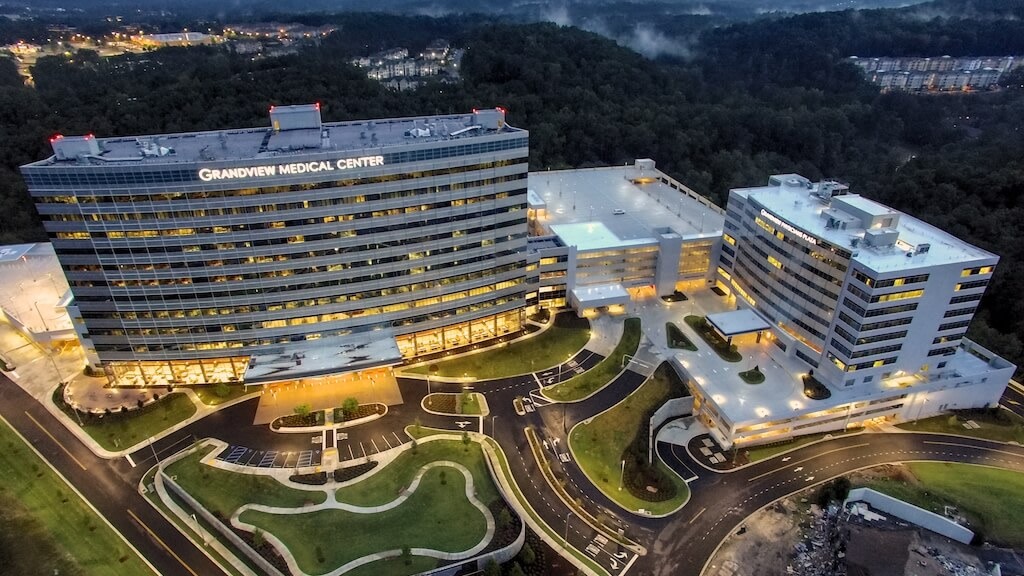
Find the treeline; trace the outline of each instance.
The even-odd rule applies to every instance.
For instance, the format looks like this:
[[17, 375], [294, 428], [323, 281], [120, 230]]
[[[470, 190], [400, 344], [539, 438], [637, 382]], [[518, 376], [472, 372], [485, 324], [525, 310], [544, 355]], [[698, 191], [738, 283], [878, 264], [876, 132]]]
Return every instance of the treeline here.
[[[1024, 54], [1024, 23], [979, 16], [963, 19], [909, 17], [909, 10], [805, 15], [705, 31], [690, 60], [652, 62], [597, 35], [549, 24], [509, 25], [458, 17], [437, 20], [371, 15], [337, 17], [341, 32], [294, 56], [255, 60], [220, 47], [179, 48], [103, 60], [90, 53], [41, 60], [34, 71], [36, 89], [23, 87], [7, 64], [0, 64], [0, 200], [10, 210], [0, 224], [0, 243], [43, 239], [16, 166], [48, 155], [47, 137], [55, 132], [109, 136], [266, 125], [269, 105], [320, 101], [326, 120], [450, 113], [497, 105], [508, 107], [510, 123], [531, 130], [530, 167], [535, 170], [625, 163], [639, 157], [653, 157], [663, 170], [721, 204], [730, 188], [764, 183], [768, 174], [795, 171], [812, 178], [835, 177], [849, 181], [854, 190], [906, 210], [1004, 257], [973, 330], [984, 344], [1023, 365], [1024, 311], [1017, 295], [1024, 286], [1024, 228], [1022, 215], [1024, 91], [1007, 89], [1001, 93], [934, 97], [877, 93], [844, 58], [851, 54]], [[466, 47], [461, 84], [431, 84], [409, 93], [391, 93], [347, 64], [348, 56], [394, 45], [418, 46], [442, 35]]]

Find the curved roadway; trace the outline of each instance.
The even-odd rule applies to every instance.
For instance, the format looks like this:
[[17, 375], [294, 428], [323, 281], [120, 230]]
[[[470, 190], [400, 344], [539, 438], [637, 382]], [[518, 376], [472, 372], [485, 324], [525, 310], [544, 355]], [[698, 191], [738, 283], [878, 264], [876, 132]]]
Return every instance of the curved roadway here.
[[[571, 370], [553, 370], [474, 383], [475, 391], [485, 394], [492, 414], [485, 418], [426, 414], [419, 407], [427, 388], [423, 380], [398, 379], [405, 404], [391, 407], [385, 417], [347, 430], [350, 442], [370, 445], [378, 435], [386, 438], [418, 419], [424, 426], [481, 431], [493, 436], [507, 455], [514, 478], [532, 507], [554, 531], [566, 535], [570, 543], [614, 574], [697, 575], [723, 539], [750, 514], [777, 499], [839, 475], [869, 466], [915, 460], [966, 462], [1024, 471], [1024, 448], [980, 439], [917, 433], [883, 434], [865, 433], [812, 444], [731, 472], [714, 472], [696, 463], [683, 447], [658, 442], [657, 454], [684, 477], [698, 476], [690, 482], [691, 498], [682, 511], [661, 520], [624, 512], [592, 485], [572, 460], [561, 462], [558, 456], [567, 452], [565, 430], [619, 402], [645, 380], [641, 374], [626, 370], [608, 386], [584, 401], [568, 404], [548, 404], [536, 392], [542, 383], [575, 376]], [[162, 458], [196, 438], [215, 437], [233, 444], [280, 450], [309, 449], [311, 434], [277, 434], [262, 426], [251, 426], [257, 403], [255, 398], [214, 413], [130, 455], [138, 466], [132, 468], [124, 458], [109, 460], [98, 458], [42, 406], [5, 376], [0, 379], [0, 413], [68, 479], [162, 574], [219, 574], [221, 569], [153, 509], [137, 491], [138, 482], [157, 454]], [[567, 492], [593, 514], [602, 514], [611, 525], [622, 527], [626, 536], [647, 548], [647, 555], [639, 556], [605, 541], [566, 506], [541, 475], [523, 431], [530, 425], [546, 443], [547, 457], [556, 473], [565, 477]], [[534, 397], [537, 409], [519, 417], [512, 408], [515, 397]], [[572, 360], [584, 368], [591, 368], [604, 358], [585, 349]], [[460, 385], [434, 382], [431, 391], [457, 391]]]

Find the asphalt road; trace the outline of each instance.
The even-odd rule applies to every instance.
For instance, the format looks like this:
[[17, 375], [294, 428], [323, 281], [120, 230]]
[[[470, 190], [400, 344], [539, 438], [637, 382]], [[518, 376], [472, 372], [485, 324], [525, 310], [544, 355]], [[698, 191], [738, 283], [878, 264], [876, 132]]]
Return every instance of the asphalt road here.
[[97, 457], [34, 399], [5, 376], [0, 376], [0, 413], [31, 444], [126, 538], [138, 549], [161, 574], [204, 576], [223, 573], [221, 569], [154, 509], [136, 489], [143, 472], [142, 467], [132, 469], [125, 459], [105, 460]]
[[[712, 472], [691, 459], [684, 448], [659, 442], [657, 454], [690, 481], [691, 499], [679, 513], [663, 520], [624, 513], [587, 480], [574, 461], [560, 462], [559, 455], [567, 452], [566, 430], [614, 405], [643, 382], [643, 376], [628, 370], [604, 389], [584, 401], [567, 404], [547, 403], [538, 393], [540, 385], [568, 379], [600, 362], [603, 357], [585, 350], [561, 367], [533, 374], [473, 383], [474, 390], [486, 395], [491, 414], [486, 418], [428, 414], [419, 407], [427, 388], [423, 380], [398, 379], [405, 404], [390, 407], [385, 417], [346, 430], [348, 437], [338, 441], [339, 453], [347, 448], [380, 451], [405, 438], [404, 427], [416, 421], [428, 427], [477, 430], [493, 435], [508, 457], [513, 476], [531, 506], [550, 527], [613, 574], [697, 575], [718, 546], [749, 514], [783, 496], [864, 467], [910, 460], [924, 460], [977, 463], [1024, 471], [1024, 448], [974, 439], [917, 433], [852, 435], [814, 444], [729, 473]], [[304, 450], [311, 448], [313, 434], [282, 434], [252, 423], [258, 400], [252, 399], [217, 412], [133, 453], [134, 469], [124, 458], [109, 460], [98, 459], [41, 405], [4, 376], [0, 382], [0, 413], [62, 473], [162, 574], [217, 574], [221, 570], [137, 493], [138, 481], [157, 455], [161, 460], [199, 438], [214, 437], [231, 444], [259, 449]], [[574, 515], [543, 478], [524, 433], [530, 425], [546, 443], [546, 455], [555, 473], [564, 478], [567, 492], [594, 515], [601, 514], [613, 525], [622, 525], [627, 536], [646, 547], [648, 554], [639, 558], [604, 538]], [[1009, 387], [1002, 403], [1018, 414], [1024, 413], [1024, 392]], [[533, 397], [535, 409], [520, 417], [512, 407], [515, 397]], [[432, 382], [433, 392], [458, 392], [462, 385]]]

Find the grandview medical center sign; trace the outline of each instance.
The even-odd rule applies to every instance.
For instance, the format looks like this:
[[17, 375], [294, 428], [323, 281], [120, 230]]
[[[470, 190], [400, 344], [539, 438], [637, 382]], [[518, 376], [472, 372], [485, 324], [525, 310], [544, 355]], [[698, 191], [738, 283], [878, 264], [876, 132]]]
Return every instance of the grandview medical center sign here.
[[317, 161], [217, 169], [203, 168], [198, 171], [199, 180], [206, 182], [220, 180], [229, 180], [245, 178], [284, 176], [321, 172], [327, 172], [384, 165], [384, 156], [367, 156], [363, 157], [339, 159], [334, 161]]

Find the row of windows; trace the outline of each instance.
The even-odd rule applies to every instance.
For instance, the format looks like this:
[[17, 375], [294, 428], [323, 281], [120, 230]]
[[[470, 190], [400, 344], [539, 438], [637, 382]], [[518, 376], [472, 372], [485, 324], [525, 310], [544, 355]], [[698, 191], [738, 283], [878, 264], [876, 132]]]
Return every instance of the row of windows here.
[[909, 333], [905, 330], [871, 336], [856, 338], [849, 332], [839, 325], [836, 325], [835, 330], [844, 340], [856, 346], [905, 337]]
[[932, 344], [939, 344], [949, 342], [955, 342], [960, 340], [964, 337], [965, 333], [960, 333], [951, 335], [938, 337], [934, 338]]
[[[288, 278], [327, 272], [338, 272], [410, 260], [410, 256], [406, 254], [397, 256], [337, 264], [264, 271], [259, 271], [227, 275], [215, 270], [207, 270], [207, 275], [199, 275], [177, 276], [172, 278], [135, 280], [112, 279], [107, 281], [93, 280], [72, 280], [68, 283], [75, 286], [108, 286], [118, 288], [151, 287], [158, 286], [196, 286], [196, 289], [203, 289], [199, 285], [210, 283], [217, 283], [279, 278]], [[441, 262], [427, 266], [414, 266], [397, 271], [396, 277], [409, 276], [515, 255], [519, 250], [506, 250], [458, 260], [453, 262]], [[440, 255], [452, 253], [461, 250], [468, 250], [481, 247], [482, 243], [478, 242], [473, 244], [430, 251], [431, 255]], [[338, 284], [342, 285], [359, 282], [358, 277], [338, 277]]]
[[983, 294], [975, 294], [956, 296], [950, 299], [950, 304], [956, 304], [968, 302], [973, 302], [981, 300]]
[[[95, 350], [100, 353], [107, 352], [133, 352], [137, 353], [158, 352], [191, 352], [205, 350], [215, 350], [272, 344], [276, 340], [258, 339], [248, 339], [246, 340], [225, 340], [209, 342], [183, 342], [168, 344], [149, 344], [95, 343]], [[517, 294], [454, 309], [450, 309], [434, 313], [405, 318], [388, 323], [394, 327], [411, 325], [434, 320], [457, 317], [503, 305], [522, 301], [521, 295]], [[279, 338], [275, 342], [283, 343], [324, 338], [352, 334], [352, 329], [340, 329], [334, 331], [292, 335]]]
[[928, 356], [950, 355], [955, 354], [957, 348], [953, 347], [945, 347], [932, 350], [928, 352]]
[[[799, 274], [789, 274], [786, 278], [791, 278], [827, 297], [830, 303], [826, 309], [831, 309], [833, 301], [837, 298], [837, 294], [829, 291], [829, 290], [798, 273]], [[772, 261], [775, 258], [765, 252], [762, 247], [752, 243], [748, 246], [754, 250], [757, 254], [764, 258], [776, 268], [782, 269], [782, 264], [778, 260]], [[801, 262], [802, 268], [813, 273], [820, 277], [830, 281], [835, 280], [828, 275], [807, 263]], [[750, 258], [750, 256], [743, 247], [739, 249], [741, 254]], [[771, 273], [768, 269], [759, 265], [757, 266], [767, 273]], [[802, 290], [793, 290], [798, 294]], [[757, 264], [756, 260], [752, 258], [751, 259]], [[789, 286], [792, 291], [793, 287]]]
[[[345, 247], [292, 253], [279, 253], [271, 255], [250, 256], [239, 258], [218, 258], [207, 260], [184, 260], [178, 259], [168, 262], [158, 262], [148, 261], [140, 263], [110, 264], [75, 264], [63, 266], [70, 279], [80, 277], [76, 272], [117, 272], [124, 273], [206, 268], [228, 269], [233, 266], [246, 266], [257, 264], [283, 263], [291, 261], [295, 262], [294, 268], [303, 268], [303, 260], [316, 259], [315, 266], [309, 267], [328, 266], [350, 260], [360, 252], [384, 250], [400, 246], [411, 246], [429, 242], [436, 246], [450, 239], [498, 230], [505, 227], [519, 226], [520, 222], [511, 221], [497, 225], [489, 225], [444, 233], [415, 237], [409, 237], [384, 244], [379, 242]], [[508, 242], [526, 237], [526, 231], [483, 239], [480, 244], [484, 246]], [[425, 257], [438, 252], [434, 250], [420, 251], [408, 250], [409, 259]], [[218, 244], [216, 249], [227, 250], [234, 249], [236, 245], [232, 242], [230, 247]], [[251, 247], [251, 243], [245, 243], [244, 248]]]
[[[789, 297], [774, 289], [774, 286], [782, 285], [790, 294], [803, 297], [803, 301], [808, 302], [827, 314], [831, 312], [833, 308], [831, 304], [811, 297], [797, 287], [776, 275], [759, 261], [751, 259], [747, 253], [741, 247], [740, 252], [742, 259], [737, 261], [737, 266], [744, 269], [751, 277], [758, 277], [747, 265], [748, 261], [766, 275], [772, 278], [772, 286], [768, 286], [762, 279], [761, 283], [769, 290], [784, 301], [796, 307], [804, 313], [813, 317], [824, 325], [829, 323], [822, 318], [816, 315], [816, 313], [805, 308], [794, 299]], [[786, 276], [786, 278], [793, 278], [802, 279], [797, 276]]]
[[[199, 182], [197, 171], [193, 169], [183, 170], [147, 170], [142, 167], [126, 166], [106, 170], [100, 169], [80, 169], [73, 167], [66, 168], [58, 164], [53, 167], [32, 167], [26, 170], [24, 176], [29, 188], [49, 187], [94, 188], [101, 186], [119, 186]], [[528, 147], [528, 138], [512, 138], [464, 145], [431, 148], [420, 150], [384, 154], [384, 165], [390, 165], [488, 153]]]
[[[779, 311], [785, 313], [775, 303], [774, 299], [769, 298], [753, 283], [746, 276], [756, 278], [755, 274], [741, 261], [734, 270], [739, 278], [765, 303], [773, 305]], [[803, 316], [814, 320], [824, 326], [828, 325], [827, 321], [806, 309], [777, 290], [769, 287], [764, 287], [778, 299], [792, 306], [801, 312]], [[826, 336], [823, 331], [808, 324], [801, 318], [797, 318], [790, 314], [784, 314], [790, 321], [821, 340]]]
[[89, 332], [94, 336], [127, 336], [190, 335], [224, 332], [234, 332], [258, 329], [268, 329], [345, 320], [353, 318], [362, 319], [381, 314], [387, 314], [431, 306], [477, 296], [509, 288], [523, 284], [523, 277], [446, 295], [442, 297], [436, 296], [382, 306], [365, 308], [344, 312], [338, 312], [251, 322], [204, 325], [182, 326], [178, 324], [162, 327], [103, 329], [93, 329]]
[[961, 277], [967, 277], [975, 275], [989, 274], [993, 271], [994, 267], [992, 266], [985, 266], [983, 267], [978, 267], [963, 269], [961, 273]]
[[906, 317], [892, 320], [862, 324], [858, 322], [844, 311], [840, 311], [839, 315], [840, 319], [853, 328], [858, 331], [869, 331], [898, 326], [906, 325], [912, 323], [913, 317]]
[[[352, 284], [408, 275], [405, 270], [388, 273], [378, 273], [356, 278], [336, 278], [325, 281], [267, 288], [252, 287], [236, 290], [213, 291], [202, 293], [177, 293], [172, 300], [179, 301], [194, 300], [210, 298], [225, 298], [282, 293], [286, 296], [301, 291], [323, 288], [336, 287], [342, 284]], [[525, 267], [525, 260], [520, 262], [483, 270], [444, 278], [405, 285], [409, 291], [416, 289], [427, 289], [453, 285], [496, 275]], [[106, 302], [112, 300], [116, 302], [145, 302], [148, 295], [138, 295], [102, 294], [96, 295], [76, 295], [76, 301], [81, 303], [90, 302]], [[342, 301], [350, 301], [383, 296], [386, 292], [401, 293], [398, 286], [384, 290], [380, 289], [339, 295], [334, 297]], [[153, 296], [167, 299], [163, 295], [157, 294]]]
[[[508, 191], [454, 199], [437, 203], [404, 205], [397, 208], [328, 214], [319, 217], [288, 221], [269, 222], [270, 215], [279, 212], [287, 212], [278, 217], [287, 217], [291, 211], [296, 216], [308, 214], [310, 209], [340, 206], [364, 201], [365, 195], [343, 198], [332, 198], [280, 204], [259, 204], [235, 207], [153, 212], [125, 211], [114, 208], [107, 212], [90, 214], [52, 214], [43, 216], [51, 221], [87, 221], [84, 230], [91, 231], [93, 238], [126, 238], [230, 233], [234, 231], [256, 229], [266, 225], [276, 228], [283, 228], [297, 223], [316, 224], [416, 213], [428, 210], [463, 206], [527, 194], [525, 188]], [[123, 222], [154, 226], [179, 226], [183, 223], [193, 224], [187, 227], [150, 230], [114, 230], [108, 225], [90, 226], [89, 223], [101, 221]], [[473, 182], [474, 187], [486, 188], [501, 183], [519, 180], [527, 176], [523, 174]], [[234, 226], [224, 225], [225, 220], [234, 216], [264, 214], [264, 218], [254, 219], [249, 223]], [[195, 227], [197, 221], [209, 225]], [[240, 218], [234, 220], [243, 222], [249, 219]], [[434, 191], [433, 187], [422, 190]], [[382, 202], [391, 206], [393, 202]]]
[[959, 328], [967, 328], [970, 324], [970, 320], [964, 320], [940, 325], [938, 329], [940, 331], [942, 331]]
[[844, 297], [843, 304], [851, 310], [855, 312], [860, 316], [864, 318], [874, 317], [913, 311], [917, 309], [918, 303], [906, 304], [882, 308], [877, 308], [870, 311], [852, 301], [852, 300]]
[[854, 270], [852, 274], [854, 278], [859, 280], [869, 287], [878, 288], [883, 288], [925, 282], [929, 279], [929, 274], [925, 274], [896, 278], [880, 280], [871, 277], [859, 270]]
[[[355, 229], [339, 230], [317, 234], [255, 239], [243, 242], [229, 242], [214, 244], [168, 245], [158, 245], [147, 243], [141, 246], [115, 248], [94, 246], [90, 248], [76, 248], [64, 245], [54, 245], [59, 255], [85, 254], [92, 255], [145, 254], [148, 261], [156, 253], [171, 253], [231, 250], [239, 247], [246, 248], [265, 246], [276, 246], [373, 235], [415, 228], [431, 227], [450, 223], [474, 220], [490, 216], [518, 213], [525, 210], [526, 203], [467, 214], [448, 216], [427, 220], [421, 220]], [[513, 220], [491, 226], [493, 228], [523, 224], [523, 219], [517, 218]]]
[[965, 290], [987, 286], [989, 283], [989, 279], [985, 279], [981, 280], [959, 283], [957, 284], [955, 289], [956, 291]]
[[[56, 237], [62, 239], [122, 239], [168, 237], [184, 237], [200, 235], [235, 234], [242, 232], [266, 230], [278, 230], [308, 226], [315, 226], [366, 219], [378, 219], [419, 213], [434, 210], [451, 208], [467, 204], [510, 198], [508, 191], [463, 200], [448, 201], [367, 212], [329, 215], [321, 217], [282, 221], [265, 221], [242, 224], [179, 228], [148, 229], [124, 231], [102, 230], [75, 232], [56, 232]], [[512, 196], [524, 195], [526, 190], [518, 190]]]
[[977, 311], [977, 306], [965, 308], [950, 310], [946, 311], [943, 316], [945, 318], [949, 318], [966, 315], [973, 314]]
[[[199, 207], [209, 204], [208, 200], [226, 198], [251, 198], [244, 203], [265, 202], [260, 195], [277, 195], [301, 192], [308, 197], [310, 191], [325, 190], [341, 193], [343, 189], [407, 180], [419, 179], [489, 170], [527, 162], [525, 158], [514, 159], [412, 172], [403, 172], [370, 177], [283, 185], [220, 190], [203, 190], [188, 192], [156, 192], [149, 194], [127, 195], [119, 194], [115, 191], [93, 188], [71, 196], [63, 195], [39, 197], [39, 204], [81, 204], [98, 205], [95, 209], [108, 211], [115, 208], [123, 209], [125, 204], [131, 204], [135, 211], [186, 204], [193, 200]], [[397, 191], [367, 194], [355, 194], [345, 191], [349, 196], [334, 196], [330, 199], [342, 204], [350, 204], [414, 196], [428, 193], [466, 188], [473, 185], [469, 182], [456, 182], [443, 185], [417, 188], [411, 194], [404, 191]], [[523, 178], [527, 177], [525, 171], [511, 176]]]

